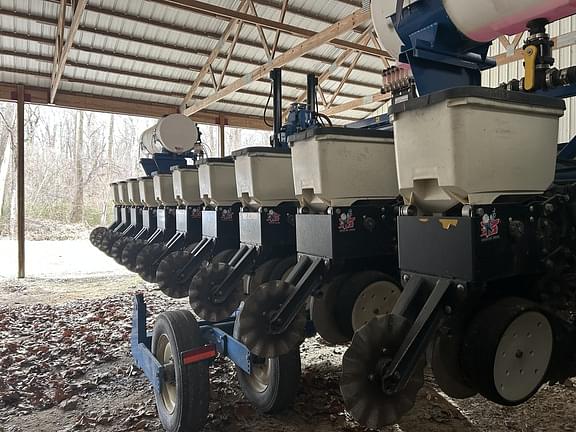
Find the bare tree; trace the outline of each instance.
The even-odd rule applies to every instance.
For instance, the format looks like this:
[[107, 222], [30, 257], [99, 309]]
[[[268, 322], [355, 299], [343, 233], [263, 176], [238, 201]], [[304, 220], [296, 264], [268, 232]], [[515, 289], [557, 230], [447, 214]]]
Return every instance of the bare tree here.
[[84, 115], [82, 111], [77, 111], [76, 116], [76, 130], [74, 146], [74, 196], [72, 204], [72, 209], [70, 217], [70, 222], [77, 223], [83, 221], [84, 199], [84, 185], [82, 159], [83, 157], [84, 133]]

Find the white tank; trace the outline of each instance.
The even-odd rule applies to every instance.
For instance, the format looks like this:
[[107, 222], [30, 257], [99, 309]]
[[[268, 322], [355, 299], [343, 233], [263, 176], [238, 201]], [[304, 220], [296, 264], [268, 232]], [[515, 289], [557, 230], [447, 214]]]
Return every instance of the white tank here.
[[152, 177], [142, 177], [138, 179], [140, 197], [142, 202], [146, 207], [153, 208], [157, 207], [157, 203], [155, 199], [154, 186]]
[[292, 169], [292, 160], [290, 151], [268, 147], [253, 147], [240, 150], [233, 153], [235, 161], [235, 170], [237, 194], [244, 207], [249, 207], [256, 210], [264, 206], [276, 206], [284, 202], [296, 201]]
[[546, 18], [552, 22], [576, 13], [576, 0], [450, 0], [443, 0], [444, 6], [451, 20], [460, 31], [473, 40], [483, 42], [489, 42], [503, 35], [513, 35], [525, 31], [527, 22], [539, 18]]
[[228, 206], [238, 202], [235, 179], [235, 172], [233, 159], [227, 158], [221, 159], [215, 158], [211, 158], [201, 161], [198, 168], [199, 176], [199, 184], [200, 194], [204, 203], [208, 206], [216, 207], [219, 206]]
[[[551, 22], [576, 14], [576, 0], [443, 0], [444, 7], [454, 25], [470, 39], [481, 42], [488, 42], [496, 39], [502, 35], [513, 35], [524, 31], [528, 22], [537, 18], [546, 18]], [[372, 22], [383, 47], [392, 55], [397, 58], [402, 47], [402, 43], [396, 32], [390, 17], [396, 13], [397, 0], [371, 0]], [[404, 7], [422, 0], [404, 0]]]
[[119, 200], [121, 204], [127, 206], [131, 205], [130, 201], [129, 200], [127, 182], [125, 181], [121, 181], [116, 184], [118, 184], [118, 188]]
[[330, 207], [341, 206], [349, 206], [357, 201], [364, 200], [393, 198], [398, 196], [398, 189], [393, 138], [391, 132], [337, 128], [325, 128], [321, 129], [312, 129], [294, 136], [290, 144], [292, 149], [292, 161], [295, 191], [301, 205], [321, 213]]
[[199, 175], [197, 167], [188, 167], [184, 168], [178, 167], [174, 167], [172, 173], [174, 191], [174, 195], [179, 205], [189, 206], [190, 205], [197, 206], [202, 204], [202, 200], [200, 195], [199, 182]]
[[174, 190], [173, 183], [172, 174], [157, 173], [153, 173], [154, 196], [157, 203], [162, 206], [176, 206], [177, 202], [174, 195]]
[[139, 190], [138, 179], [129, 179], [128, 181], [127, 179], [128, 197], [131, 204], [132, 205], [141, 205], [140, 193]]
[[110, 184], [111, 192], [113, 201], [115, 205], [120, 205], [122, 204], [120, 198], [118, 184], [117, 182], [114, 182]]
[[180, 154], [192, 150], [199, 138], [197, 126], [189, 117], [181, 114], [171, 114], [160, 119], [157, 124], [143, 132], [141, 136], [141, 147], [145, 149], [149, 154], [160, 153], [164, 149], [172, 153]]
[[484, 205], [493, 203], [498, 197], [508, 195], [539, 194], [548, 189], [554, 179], [559, 121], [565, 110], [564, 102], [553, 98], [479, 87], [464, 87], [451, 89], [392, 106], [390, 110], [394, 127], [399, 186], [406, 204], [414, 205], [424, 214], [442, 213], [458, 204]]

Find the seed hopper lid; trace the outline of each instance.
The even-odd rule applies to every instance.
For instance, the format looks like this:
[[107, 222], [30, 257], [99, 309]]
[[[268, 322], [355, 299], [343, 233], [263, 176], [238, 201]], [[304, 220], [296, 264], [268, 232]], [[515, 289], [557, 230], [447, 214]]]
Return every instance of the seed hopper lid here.
[[141, 181], [148, 180], [152, 180], [152, 176], [142, 176], [144, 177], [139, 177], [138, 180]]
[[195, 166], [191, 166], [189, 165], [184, 167], [178, 166], [172, 166], [171, 168], [171, 172], [178, 171], [197, 171], [199, 167]]
[[534, 106], [538, 107], [562, 110], [566, 109], [565, 102], [561, 99], [527, 93], [516, 91], [511, 91], [499, 88], [489, 88], [477, 86], [469, 86], [467, 87], [457, 87], [437, 92], [396, 104], [390, 107], [389, 114], [395, 114], [420, 109], [453, 99], [457, 99], [469, 97], [473, 97], [500, 102]]
[[261, 147], [250, 147], [237, 150], [232, 153], [232, 156], [235, 158], [241, 156], [257, 156], [280, 155], [290, 155], [292, 151], [288, 148], [265, 147], [259, 146]]
[[197, 163], [200, 165], [219, 164], [217, 163], [224, 164], [233, 164], [235, 160], [231, 157], [226, 157], [224, 158], [207, 158], [200, 161]]
[[334, 135], [350, 137], [371, 138], [379, 138], [388, 140], [393, 139], [394, 136], [392, 131], [388, 131], [364, 129], [358, 129], [338, 127], [333, 127], [329, 128], [320, 128], [310, 129], [294, 135], [289, 138], [290, 143], [306, 140], [314, 137], [318, 137], [330, 135]]

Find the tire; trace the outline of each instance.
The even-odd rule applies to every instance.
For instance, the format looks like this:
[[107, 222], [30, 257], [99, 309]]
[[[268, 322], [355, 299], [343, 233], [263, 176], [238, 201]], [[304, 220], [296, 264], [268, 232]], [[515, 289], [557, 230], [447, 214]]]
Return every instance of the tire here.
[[[253, 358], [253, 368], [260, 368], [257, 362], [264, 362], [264, 367], [266, 371], [266, 375], [261, 377], [262, 381], [258, 379], [255, 375], [249, 375], [239, 368], [236, 368], [238, 382], [242, 392], [246, 398], [254, 407], [258, 411], [265, 414], [271, 414], [278, 413], [287, 409], [292, 406], [296, 398], [300, 382], [301, 370], [301, 362], [299, 348], [289, 353], [275, 358], [265, 359]], [[239, 321], [237, 316], [233, 335], [238, 336], [238, 323]]]
[[189, 311], [178, 310], [166, 312], [159, 315], [155, 324], [152, 342], [152, 352], [162, 365], [168, 363], [170, 357], [175, 357], [179, 360], [174, 361], [175, 381], [173, 385], [164, 384], [162, 391], [154, 391], [158, 414], [165, 431], [170, 432], [196, 432], [201, 430], [205, 424], [208, 415], [209, 395], [209, 365], [205, 362], [184, 366], [180, 360], [179, 353], [204, 345], [197, 322]]

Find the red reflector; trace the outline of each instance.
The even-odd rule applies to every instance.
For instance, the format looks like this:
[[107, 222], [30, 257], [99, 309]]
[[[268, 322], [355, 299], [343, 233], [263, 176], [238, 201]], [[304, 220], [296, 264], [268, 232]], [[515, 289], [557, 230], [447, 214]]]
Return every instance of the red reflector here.
[[189, 365], [197, 363], [203, 361], [215, 358], [217, 355], [217, 351], [215, 345], [208, 345], [206, 346], [187, 351], [182, 354], [182, 361], [184, 365]]

